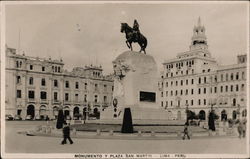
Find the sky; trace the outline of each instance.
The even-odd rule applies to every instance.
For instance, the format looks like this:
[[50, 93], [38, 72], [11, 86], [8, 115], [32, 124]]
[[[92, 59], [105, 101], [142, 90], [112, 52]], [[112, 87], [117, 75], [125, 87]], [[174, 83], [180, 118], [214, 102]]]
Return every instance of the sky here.
[[[152, 55], [155, 59], [158, 66], [158, 70], [162, 70], [162, 62], [168, 59], [175, 58], [178, 53], [188, 51], [191, 40], [194, 25], [196, 25], [199, 17], [201, 18], [201, 23], [205, 26], [209, 49], [212, 55], [220, 64], [227, 65], [236, 63], [236, 55], [247, 53], [248, 24], [248, 2], [230, 2], [205, 3], [201, 2], [197, 3], [190, 3], [184, 2], [153, 4], [140, 3], [140, 4], [123, 2], [118, 4], [104, 3], [86, 4], [24, 4], [6, 5], [5, 11], [6, 17], [6, 44], [10, 47], [19, 49], [21, 52], [25, 51], [25, 55], [37, 57], [57, 59], [62, 58], [65, 64], [65, 68], [70, 71], [75, 67], [83, 67], [90, 64], [97, 65], [102, 65], [105, 74], [113, 73], [112, 62], [119, 54], [128, 50], [125, 41], [125, 34], [120, 32], [120, 23], [125, 22], [132, 26], [135, 18], [139, 23], [141, 33], [148, 39], [147, 54]], [[134, 50], [139, 51], [139, 44], [133, 44]]]

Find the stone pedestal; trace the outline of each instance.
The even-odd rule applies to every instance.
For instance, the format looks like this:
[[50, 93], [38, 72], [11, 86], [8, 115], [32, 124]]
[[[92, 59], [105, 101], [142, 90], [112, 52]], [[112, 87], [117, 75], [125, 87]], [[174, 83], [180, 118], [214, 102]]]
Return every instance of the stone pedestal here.
[[168, 112], [163, 109], [160, 105], [158, 99], [159, 94], [158, 89], [158, 81], [157, 66], [155, 61], [152, 56], [143, 54], [138, 52], [128, 51], [121, 54], [113, 61], [114, 73], [114, 84], [113, 101], [113, 105], [105, 110], [101, 115], [101, 119], [122, 119], [125, 108], [131, 108], [132, 118], [135, 119], [155, 119], [153, 120], [162, 119], [160, 120], [168, 119]]

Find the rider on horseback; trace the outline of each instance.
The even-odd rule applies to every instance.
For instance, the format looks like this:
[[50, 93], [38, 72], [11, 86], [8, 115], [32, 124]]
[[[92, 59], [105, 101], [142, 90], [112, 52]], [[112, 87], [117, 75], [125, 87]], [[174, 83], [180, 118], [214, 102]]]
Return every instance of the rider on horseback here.
[[135, 39], [135, 41], [138, 41], [139, 40], [140, 30], [139, 29], [139, 25], [136, 19], [134, 20], [133, 31], [133, 35]]

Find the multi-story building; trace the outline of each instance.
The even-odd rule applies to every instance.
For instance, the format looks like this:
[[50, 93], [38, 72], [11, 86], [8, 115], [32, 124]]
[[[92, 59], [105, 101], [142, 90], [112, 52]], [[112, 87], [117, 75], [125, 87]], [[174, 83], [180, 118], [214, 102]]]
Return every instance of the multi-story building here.
[[21, 116], [23, 120], [28, 116], [32, 118], [44, 118], [48, 116], [50, 119], [57, 118], [59, 107], [63, 107], [64, 114], [73, 118], [78, 118], [81, 116], [85, 118], [90, 115], [98, 117], [101, 111], [102, 111], [111, 104], [113, 87], [113, 80], [111, 75], [107, 76], [102, 75], [102, 66], [85, 66], [84, 68], [80, 67], [73, 68], [71, 72], [64, 70], [64, 64], [62, 60], [42, 59], [43, 58], [24, 56], [26, 55], [17, 54], [15, 49], [7, 48], [6, 51], [6, 113], [15, 116]]
[[224, 66], [217, 63], [215, 59], [211, 55], [208, 49], [207, 39], [205, 33], [205, 27], [201, 25], [200, 17], [197, 26], [194, 27], [193, 34], [189, 51], [177, 54], [177, 57], [173, 59], [167, 60], [163, 63], [164, 70], [162, 71], [159, 86], [161, 94], [160, 99], [162, 108], [163, 107], [172, 114], [174, 119], [183, 120], [186, 118], [187, 109], [196, 113], [201, 120], [207, 120], [209, 111], [213, 109], [220, 118], [221, 120], [230, 118], [235, 119], [239, 117], [239, 115], [246, 116], [246, 94], [247, 96], [246, 87], [246, 62], [247, 58], [246, 55], [239, 55], [237, 64]]

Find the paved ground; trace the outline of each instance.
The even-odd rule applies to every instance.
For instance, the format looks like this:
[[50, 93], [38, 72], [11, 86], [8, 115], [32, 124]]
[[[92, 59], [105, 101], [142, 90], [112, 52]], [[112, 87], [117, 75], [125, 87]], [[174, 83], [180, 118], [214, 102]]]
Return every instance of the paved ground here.
[[198, 154], [222, 153], [225, 154], [239, 154], [246, 153], [246, 142], [245, 140], [234, 137], [194, 139], [190, 140], [128, 140], [124, 140], [96, 139], [73, 139], [75, 144], [71, 145], [59, 145], [62, 139], [58, 138], [49, 137], [31, 136], [26, 136], [22, 134], [18, 134], [17, 132], [26, 130], [32, 128], [36, 125], [42, 124], [39, 122], [7, 122], [6, 131], [6, 143], [5, 147], [7, 153], [175, 153]]

